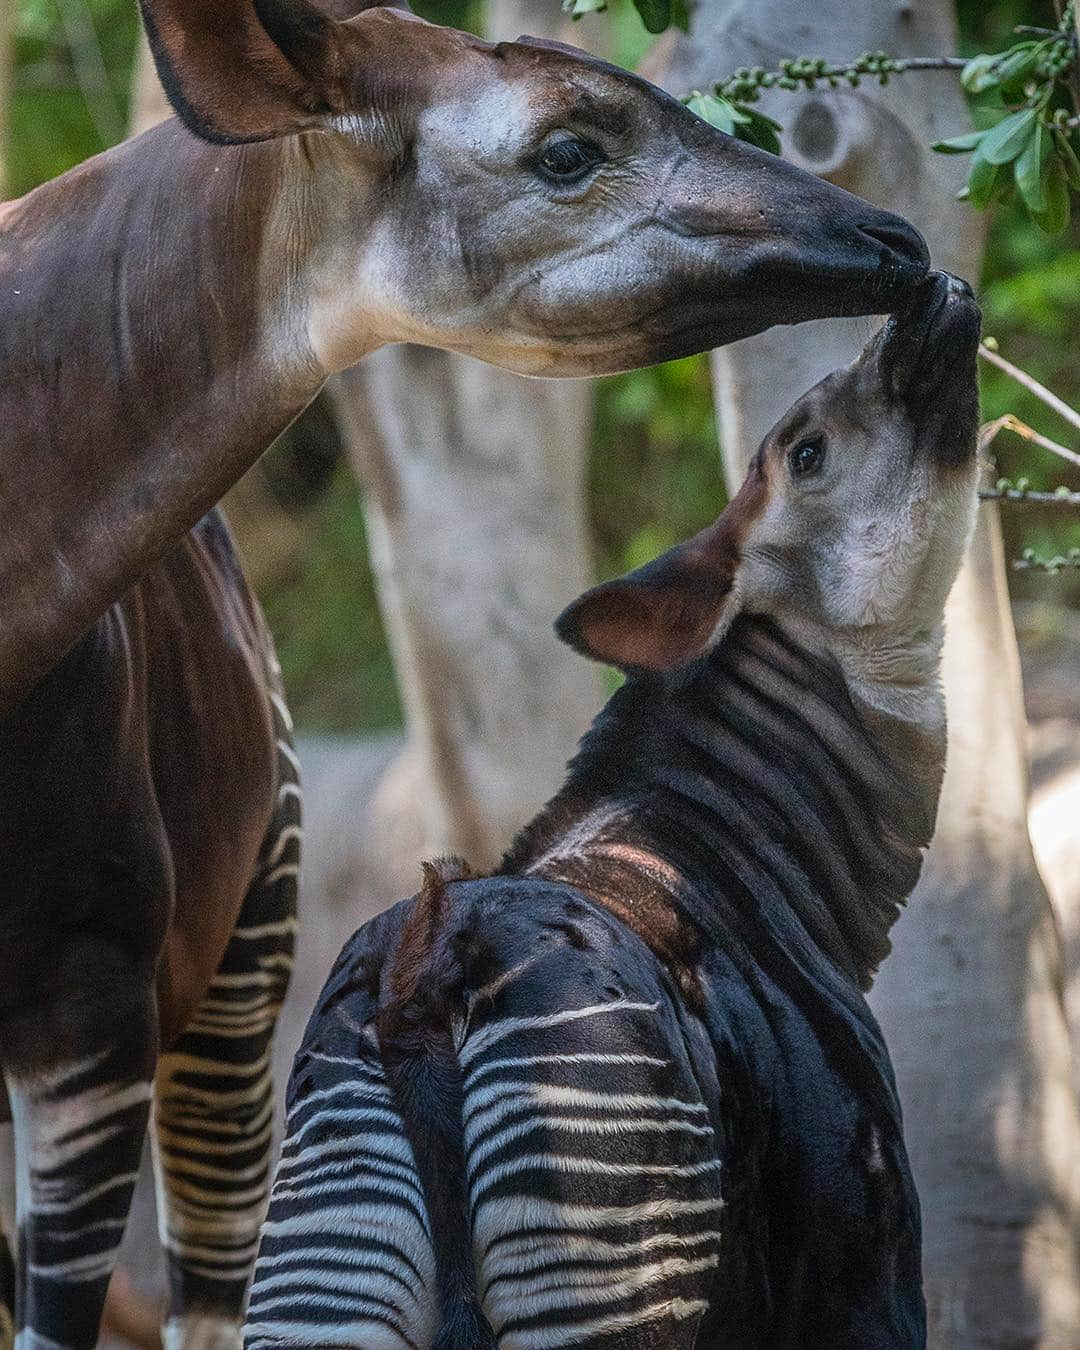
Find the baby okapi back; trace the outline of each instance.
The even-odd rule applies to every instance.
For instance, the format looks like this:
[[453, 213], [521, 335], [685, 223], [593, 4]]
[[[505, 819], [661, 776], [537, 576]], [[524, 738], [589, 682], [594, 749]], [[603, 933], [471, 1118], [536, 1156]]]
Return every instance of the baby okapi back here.
[[808, 393], [766, 438], [743, 491], [716, 525], [642, 570], [587, 592], [559, 623], [579, 650], [622, 666], [628, 678], [595, 722], [556, 797], [515, 843], [497, 876], [467, 880], [454, 868], [427, 870], [422, 894], [367, 923], [346, 947], [309, 1026], [291, 1083], [289, 1132], [252, 1292], [248, 1346], [497, 1346], [515, 1350], [710, 1350], [715, 1347], [907, 1350], [925, 1345], [918, 1209], [888, 1052], [863, 997], [931, 836], [945, 748], [939, 670], [943, 607], [973, 522], [978, 311], [964, 284], [937, 275], [855, 362]]

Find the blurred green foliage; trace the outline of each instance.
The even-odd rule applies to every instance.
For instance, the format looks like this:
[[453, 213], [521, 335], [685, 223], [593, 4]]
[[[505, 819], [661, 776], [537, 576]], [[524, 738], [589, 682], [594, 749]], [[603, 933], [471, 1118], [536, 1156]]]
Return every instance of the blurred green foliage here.
[[[324, 490], [292, 509], [302, 526], [303, 548], [264, 573], [259, 590], [275, 632], [293, 704], [308, 727], [348, 729], [390, 726], [401, 717], [366, 556], [363, 517], [351, 476], [339, 463]], [[599, 382], [591, 471], [590, 506], [600, 572], [607, 575], [640, 563], [711, 520], [724, 504], [723, 480], [713, 420], [707, 359], [700, 357]], [[125, 119], [137, 24], [135, 0], [15, 0], [15, 83], [11, 113], [9, 189], [19, 194], [103, 148], [103, 124]], [[993, 219], [982, 292], [987, 331], [998, 338], [1003, 352], [1074, 405], [1080, 404], [1080, 364], [1074, 334], [1080, 330], [1080, 258], [1078, 229], [1049, 241], [1014, 203], [998, 210]], [[958, 0], [962, 55], [1008, 47], [1015, 24], [1048, 24], [1055, 17], [1050, 0]], [[1047, 555], [1080, 545], [1080, 523], [1060, 511], [1027, 507], [1004, 512], [1008, 551], [1016, 557], [1027, 544]], [[984, 407], [987, 418], [1009, 411], [1065, 444], [1076, 445], [1076, 433], [999, 372], [983, 368]], [[1033, 487], [1080, 486], [1080, 474], [1018, 438], [1002, 435], [993, 449], [1003, 475], [1030, 478]], [[630, 4], [619, 4], [609, 13], [618, 57], [629, 63], [641, 56], [649, 41]], [[1050, 579], [1026, 572], [1013, 577], [1015, 591], [1080, 604], [1080, 572]], [[482, 12], [481, 0], [414, 0], [414, 7], [432, 19], [474, 27]], [[303, 456], [303, 424], [271, 454], [276, 457]]]

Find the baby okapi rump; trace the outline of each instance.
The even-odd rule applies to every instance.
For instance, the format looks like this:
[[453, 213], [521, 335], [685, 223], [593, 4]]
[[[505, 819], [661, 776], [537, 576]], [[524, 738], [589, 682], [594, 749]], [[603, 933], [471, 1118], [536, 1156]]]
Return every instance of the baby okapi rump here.
[[903, 1143], [897, 1090], [881, 1033], [863, 998], [933, 831], [946, 742], [939, 668], [945, 600], [958, 568], [975, 512], [978, 310], [965, 284], [937, 274], [851, 365], [804, 396], [764, 441], [741, 491], [713, 526], [642, 569], [588, 592], [559, 619], [558, 633], [581, 652], [623, 668], [628, 679], [596, 721], [556, 798], [517, 840], [497, 875], [474, 879], [455, 864], [426, 865], [421, 894], [369, 922], [347, 945], [315, 1010], [290, 1082], [288, 1135], [258, 1256], [246, 1345], [551, 1350], [562, 1347], [908, 1350], [925, 1345], [918, 1203]]

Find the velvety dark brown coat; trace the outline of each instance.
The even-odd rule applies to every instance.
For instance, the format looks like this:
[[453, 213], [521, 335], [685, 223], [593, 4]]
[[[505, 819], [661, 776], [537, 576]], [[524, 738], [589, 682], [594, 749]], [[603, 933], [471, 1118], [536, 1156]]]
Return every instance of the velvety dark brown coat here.
[[272, 647], [219, 515], [211, 514], [140, 580], [0, 724], [0, 1057], [4, 1070], [24, 1072], [92, 1052], [112, 1035], [122, 1036], [141, 985], [156, 980], [162, 1045], [170, 1045], [183, 1028], [221, 961], [274, 813], [278, 781], [271, 689], [276, 690]]

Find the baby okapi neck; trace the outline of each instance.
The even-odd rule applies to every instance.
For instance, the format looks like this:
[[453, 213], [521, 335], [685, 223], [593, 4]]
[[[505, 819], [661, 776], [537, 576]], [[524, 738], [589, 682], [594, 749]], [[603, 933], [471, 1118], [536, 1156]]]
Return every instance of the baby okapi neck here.
[[916, 881], [934, 826], [942, 768], [941, 749], [876, 710], [871, 719], [861, 713], [837, 664], [807, 651], [768, 619], [742, 618], [709, 657], [672, 676], [634, 678], [610, 700], [581, 745], [564, 789], [516, 841], [501, 870], [563, 880], [617, 911], [678, 971], [692, 967], [701, 944], [721, 940], [753, 956], [762, 941], [802, 945], [806, 938], [865, 990], [890, 947], [888, 932]]

